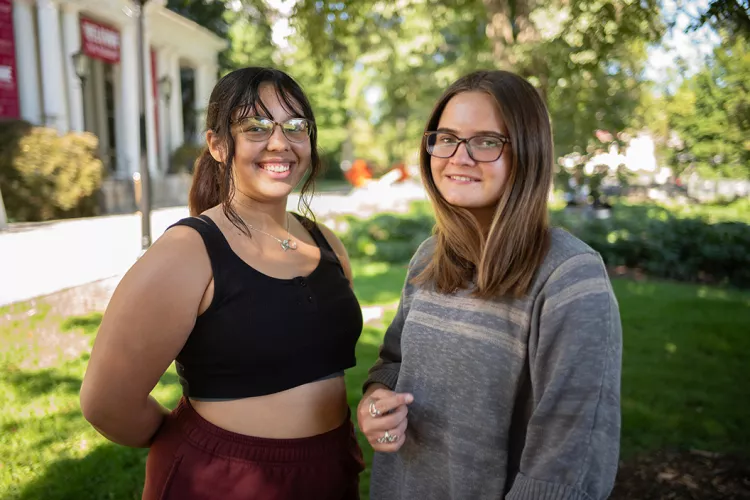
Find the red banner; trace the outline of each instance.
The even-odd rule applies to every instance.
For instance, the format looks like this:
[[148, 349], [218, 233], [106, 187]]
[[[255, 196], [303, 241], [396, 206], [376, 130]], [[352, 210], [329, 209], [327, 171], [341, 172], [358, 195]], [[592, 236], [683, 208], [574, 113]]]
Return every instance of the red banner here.
[[12, 0], [0, 0], [0, 118], [20, 118], [20, 112], [18, 92], [17, 72], [13, 23], [13, 10]]
[[81, 43], [83, 53], [92, 58], [101, 60], [107, 63], [116, 64], [120, 62], [120, 34], [118, 30], [110, 26], [91, 20], [87, 18], [81, 17], [80, 21], [81, 31]]

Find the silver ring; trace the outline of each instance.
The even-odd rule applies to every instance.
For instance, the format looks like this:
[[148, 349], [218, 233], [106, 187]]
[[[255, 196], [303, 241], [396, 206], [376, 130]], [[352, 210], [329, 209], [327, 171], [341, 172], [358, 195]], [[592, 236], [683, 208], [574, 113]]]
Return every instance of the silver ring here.
[[372, 399], [369, 405], [369, 413], [373, 418], [378, 417], [382, 414], [380, 410], [378, 410], [375, 406], [375, 401], [373, 400]]
[[392, 443], [398, 441], [399, 437], [398, 435], [392, 435], [388, 432], [390, 431], [385, 431], [384, 435], [375, 441], [379, 444]]

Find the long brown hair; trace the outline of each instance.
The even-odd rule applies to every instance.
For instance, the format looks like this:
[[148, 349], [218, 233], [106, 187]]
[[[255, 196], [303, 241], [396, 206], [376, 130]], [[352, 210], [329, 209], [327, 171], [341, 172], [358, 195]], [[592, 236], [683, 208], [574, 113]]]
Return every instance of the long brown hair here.
[[520, 76], [506, 71], [478, 71], [462, 77], [449, 87], [437, 103], [425, 127], [425, 132], [437, 129], [440, 118], [448, 102], [458, 94], [471, 91], [483, 92], [494, 98], [508, 131], [511, 155], [510, 170], [488, 232], [482, 228], [477, 220], [468, 210], [451, 205], [440, 194], [431, 173], [430, 159], [424, 139], [420, 151], [420, 166], [425, 185], [436, 215], [436, 244], [434, 254], [423, 270], [414, 280], [418, 283], [434, 283], [438, 291], [445, 293], [468, 287], [470, 281], [475, 280], [474, 296], [487, 298], [510, 295], [518, 298], [527, 293], [535, 274], [546, 254], [549, 244], [547, 202], [552, 180], [553, 146], [550, 120], [545, 104], [536, 89]]
[[248, 236], [249, 229], [230, 203], [234, 192], [233, 165], [235, 142], [231, 132], [231, 123], [259, 110], [271, 115], [260, 98], [260, 86], [267, 83], [273, 85], [280, 100], [287, 110], [312, 122], [310, 137], [311, 147], [311, 165], [300, 194], [300, 210], [314, 220], [309, 202], [314, 190], [315, 181], [323, 168], [317, 148], [317, 129], [312, 108], [305, 94], [297, 82], [284, 72], [272, 68], [248, 67], [231, 72], [217, 82], [211, 94], [207, 108], [205, 129], [213, 131], [219, 138], [227, 155], [224, 163], [217, 163], [206, 146], [196, 161], [189, 197], [189, 208], [191, 216], [196, 216], [208, 209], [221, 204], [224, 213], [230, 221]]

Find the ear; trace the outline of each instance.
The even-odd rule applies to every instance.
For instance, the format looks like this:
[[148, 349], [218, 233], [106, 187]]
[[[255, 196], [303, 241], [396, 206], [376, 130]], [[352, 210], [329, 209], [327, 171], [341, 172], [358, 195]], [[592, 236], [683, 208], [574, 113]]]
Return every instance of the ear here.
[[225, 146], [217, 134], [212, 130], [208, 130], [206, 133], [206, 142], [210, 153], [214, 160], [220, 164], [226, 164], [226, 150]]

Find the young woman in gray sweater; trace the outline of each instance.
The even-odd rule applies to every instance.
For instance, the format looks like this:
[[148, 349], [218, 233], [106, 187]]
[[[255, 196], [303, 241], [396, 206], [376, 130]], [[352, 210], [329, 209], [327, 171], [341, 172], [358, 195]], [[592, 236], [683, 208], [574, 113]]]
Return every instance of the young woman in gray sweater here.
[[411, 261], [397, 314], [386, 333], [377, 363], [371, 368], [358, 411], [358, 424], [375, 450], [371, 482], [371, 499], [420, 499], [597, 500], [609, 497], [617, 471], [620, 427], [621, 324], [616, 300], [600, 255], [569, 233], [548, 226], [548, 204], [553, 164], [553, 145], [548, 111], [536, 90], [523, 78], [505, 71], [482, 71], [460, 78], [441, 96], [427, 124], [421, 149], [421, 172], [437, 218], [435, 235], [422, 244]]

